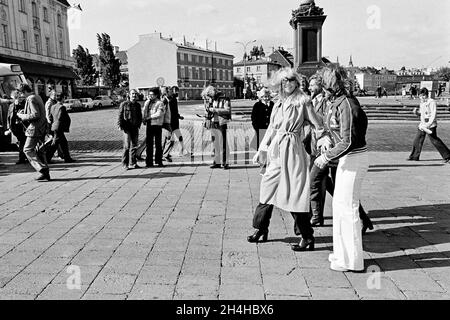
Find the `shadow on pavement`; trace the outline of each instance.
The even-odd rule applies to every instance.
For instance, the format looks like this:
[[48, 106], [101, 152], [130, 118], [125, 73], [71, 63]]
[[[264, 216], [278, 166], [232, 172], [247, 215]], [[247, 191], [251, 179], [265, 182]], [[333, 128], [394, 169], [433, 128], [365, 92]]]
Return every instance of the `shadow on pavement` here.
[[90, 177], [70, 178], [52, 179], [52, 182], [68, 182], [77, 181], [94, 180], [101, 179], [105, 180], [116, 179], [152, 179], [167, 178], [178, 177], [189, 176], [193, 176], [193, 174], [175, 173], [168, 173], [158, 172], [158, 173], [139, 175], [122, 175], [112, 176]]
[[[373, 220], [376, 230], [369, 232], [364, 239], [364, 247], [365, 251], [377, 254], [394, 254], [400, 251], [400, 255], [393, 257], [380, 257], [375, 259], [382, 269], [386, 271], [423, 268], [450, 267], [450, 251], [439, 250], [435, 246], [443, 245], [447, 248], [450, 243], [450, 230], [448, 224], [440, 224], [441, 219], [447, 221], [450, 219], [450, 204], [435, 204], [437, 205], [422, 206], [402, 207], [389, 210], [374, 210], [370, 211], [370, 216], [374, 218]], [[414, 250], [412, 253], [404, 252], [405, 250], [410, 252]], [[392, 228], [385, 225], [392, 225]], [[395, 225], [403, 225], [398, 227]]]
[[369, 166], [369, 170], [375, 168], [405, 168], [412, 167], [410, 168], [421, 167], [438, 167], [445, 166], [447, 165], [443, 163], [441, 164], [418, 164], [410, 164], [402, 165], [404, 164], [399, 164], [391, 165], [393, 164], [381, 165], [371, 165]]

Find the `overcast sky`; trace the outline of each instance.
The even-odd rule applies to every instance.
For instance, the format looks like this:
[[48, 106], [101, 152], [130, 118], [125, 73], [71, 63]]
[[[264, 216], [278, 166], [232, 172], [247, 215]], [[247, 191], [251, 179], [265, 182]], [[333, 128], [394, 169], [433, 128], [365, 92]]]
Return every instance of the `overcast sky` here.
[[[69, 0], [73, 4], [81, 4], [82, 10], [80, 24], [72, 24], [70, 33], [72, 49], [79, 44], [89, 49], [92, 53], [98, 51], [97, 46], [96, 33], [107, 32], [111, 37], [113, 44], [125, 50], [137, 43], [139, 35], [157, 31], [181, 41], [184, 34], [189, 42], [205, 47], [207, 39], [217, 43], [218, 50], [242, 58], [243, 46], [234, 42], [256, 40], [258, 45], [262, 45], [267, 53], [271, 52], [271, 47], [283, 46], [287, 49], [293, 49], [293, 30], [290, 26], [291, 11], [299, 7], [300, 0], [258, 1], [254, 0]], [[351, 54], [355, 65], [362, 66], [388, 67], [394, 69], [399, 69], [403, 66], [410, 67], [429, 67], [450, 66], [450, 0], [316, 0], [316, 4], [323, 8], [327, 17], [323, 29], [323, 55], [335, 62], [338, 56], [341, 64], [347, 64]]]

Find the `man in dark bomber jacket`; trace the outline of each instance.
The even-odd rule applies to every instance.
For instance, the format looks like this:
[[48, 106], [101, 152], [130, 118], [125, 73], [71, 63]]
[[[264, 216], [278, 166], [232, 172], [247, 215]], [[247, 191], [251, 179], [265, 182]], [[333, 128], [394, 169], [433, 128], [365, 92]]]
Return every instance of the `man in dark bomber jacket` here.
[[137, 164], [137, 151], [139, 139], [139, 130], [142, 123], [142, 116], [141, 105], [137, 102], [138, 98], [138, 92], [134, 89], [130, 91], [130, 96], [129, 100], [125, 101], [121, 104], [119, 109], [118, 126], [124, 133], [124, 149], [122, 159], [123, 168], [126, 170], [140, 168]]

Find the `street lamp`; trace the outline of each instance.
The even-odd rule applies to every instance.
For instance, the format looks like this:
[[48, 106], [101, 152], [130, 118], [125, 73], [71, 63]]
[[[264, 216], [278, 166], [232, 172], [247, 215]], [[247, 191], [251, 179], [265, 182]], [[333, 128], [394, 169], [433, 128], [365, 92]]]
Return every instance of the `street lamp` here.
[[[244, 79], [244, 88], [245, 90], [246, 80], [246, 57], [245, 59], [247, 45], [248, 45], [252, 43], [256, 42], [256, 40], [252, 40], [244, 44], [244, 43], [239, 41], [235, 41], [235, 43], [240, 44], [243, 46], [244, 50]], [[246, 98], [244, 94], [244, 101], [245, 99]]]

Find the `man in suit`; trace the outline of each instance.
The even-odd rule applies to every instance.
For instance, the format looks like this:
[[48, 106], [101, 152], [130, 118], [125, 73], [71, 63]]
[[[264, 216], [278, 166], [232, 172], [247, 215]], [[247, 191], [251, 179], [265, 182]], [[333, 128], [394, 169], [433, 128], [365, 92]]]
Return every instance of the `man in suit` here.
[[36, 180], [39, 181], [50, 181], [50, 176], [49, 169], [44, 151], [41, 147], [37, 152], [36, 148], [39, 144], [43, 144], [48, 129], [47, 124], [47, 120], [45, 114], [45, 107], [41, 97], [34, 94], [31, 88], [28, 84], [20, 84], [17, 89], [19, 93], [23, 95], [26, 100], [24, 111], [16, 115], [23, 122], [29, 123], [28, 124], [25, 134], [27, 138], [24, 147], [24, 153], [30, 163], [40, 175]]

